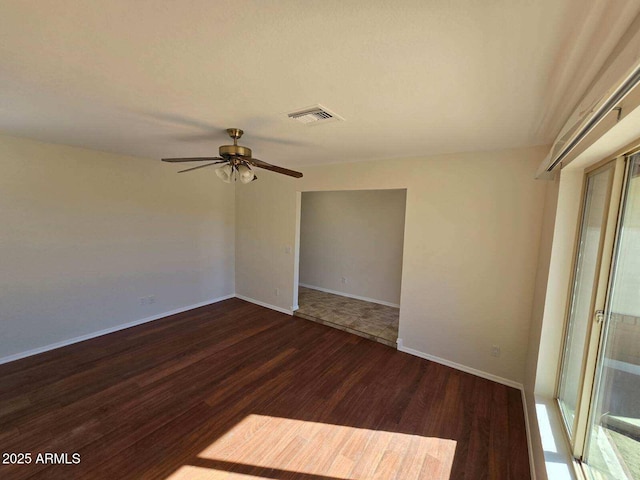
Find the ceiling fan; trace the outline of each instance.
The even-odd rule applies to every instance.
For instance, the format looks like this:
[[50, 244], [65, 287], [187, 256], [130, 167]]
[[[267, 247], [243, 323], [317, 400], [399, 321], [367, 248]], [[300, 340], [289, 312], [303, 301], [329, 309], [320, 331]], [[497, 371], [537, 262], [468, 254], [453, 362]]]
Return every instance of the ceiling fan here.
[[175, 163], [182, 162], [196, 162], [209, 161], [210, 163], [179, 171], [178, 173], [182, 173], [219, 164], [227, 164], [216, 169], [216, 175], [226, 183], [230, 183], [238, 179], [243, 183], [249, 183], [257, 179], [251, 167], [257, 167], [297, 178], [302, 178], [302, 173], [267, 163], [261, 160], [252, 157], [252, 153], [251, 149], [237, 144], [238, 140], [244, 134], [243, 130], [235, 128], [230, 128], [225, 130], [233, 140], [233, 145], [223, 145], [219, 147], [219, 157], [168, 158], [163, 158], [162, 161]]

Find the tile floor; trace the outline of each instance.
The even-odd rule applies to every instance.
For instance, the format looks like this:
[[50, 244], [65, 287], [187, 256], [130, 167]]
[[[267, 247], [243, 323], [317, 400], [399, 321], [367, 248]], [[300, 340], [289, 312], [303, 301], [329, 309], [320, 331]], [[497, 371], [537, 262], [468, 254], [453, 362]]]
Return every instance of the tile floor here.
[[300, 286], [298, 302], [299, 308], [293, 315], [320, 323], [352, 333], [390, 346], [395, 348], [398, 334], [399, 309], [391, 307], [319, 291]]

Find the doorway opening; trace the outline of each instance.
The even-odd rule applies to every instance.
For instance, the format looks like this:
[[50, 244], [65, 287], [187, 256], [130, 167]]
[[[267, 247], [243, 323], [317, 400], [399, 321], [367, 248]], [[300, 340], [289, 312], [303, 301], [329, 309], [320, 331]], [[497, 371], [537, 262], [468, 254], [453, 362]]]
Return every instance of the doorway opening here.
[[300, 216], [298, 249], [298, 287], [296, 316], [337, 328], [394, 347], [398, 337], [406, 200], [406, 189], [379, 190], [302, 192], [300, 202]]

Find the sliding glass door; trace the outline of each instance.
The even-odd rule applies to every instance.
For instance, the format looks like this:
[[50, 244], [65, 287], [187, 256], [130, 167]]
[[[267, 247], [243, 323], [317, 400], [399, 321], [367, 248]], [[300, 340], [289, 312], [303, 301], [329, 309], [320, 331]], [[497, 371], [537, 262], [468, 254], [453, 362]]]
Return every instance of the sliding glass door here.
[[595, 479], [640, 480], [640, 155], [629, 159], [627, 174], [608, 297], [603, 317], [603, 328], [597, 365], [594, 393], [591, 400], [591, 409], [584, 460], [589, 474]]
[[587, 174], [582, 210], [582, 216], [579, 229], [578, 240], [568, 314], [558, 396], [560, 408], [569, 434], [574, 437], [576, 413], [581, 396], [584, 377], [587, 346], [594, 310], [595, 293], [597, 286], [609, 207], [611, 187], [615, 161]]
[[586, 475], [593, 480], [640, 480], [640, 154], [614, 160], [586, 173], [571, 285], [569, 294], [562, 359], [558, 380], [557, 399], [575, 458], [580, 462]]

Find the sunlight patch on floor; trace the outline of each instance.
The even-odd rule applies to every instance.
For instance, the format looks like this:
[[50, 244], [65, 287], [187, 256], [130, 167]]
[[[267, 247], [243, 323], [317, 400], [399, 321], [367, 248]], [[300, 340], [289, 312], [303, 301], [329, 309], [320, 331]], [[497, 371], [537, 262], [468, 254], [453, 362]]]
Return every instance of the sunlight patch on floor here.
[[457, 441], [393, 432], [368, 429], [252, 414], [248, 416], [199, 454], [197, 458], [173, 474], [170, 480], [203, 479], [279, 478], [286, 474], [296, 473], [296, 477], [307, 480], [325, 478], [345, 480], [350, 479], [401, 478], [405, 480], [424, 478], [449, 480]]
[[182, 467], [169, 477], [167, 477], [167, 480], [211, 480], [234, 479], [232, 480], [249, 479], [253, 480], [260, 479], [271, 479], [274, 477], [263, 477], [251, 475], [235, 474], [229, 473], [228, 471], [202, 467], [190, 466], [191, 465]]

